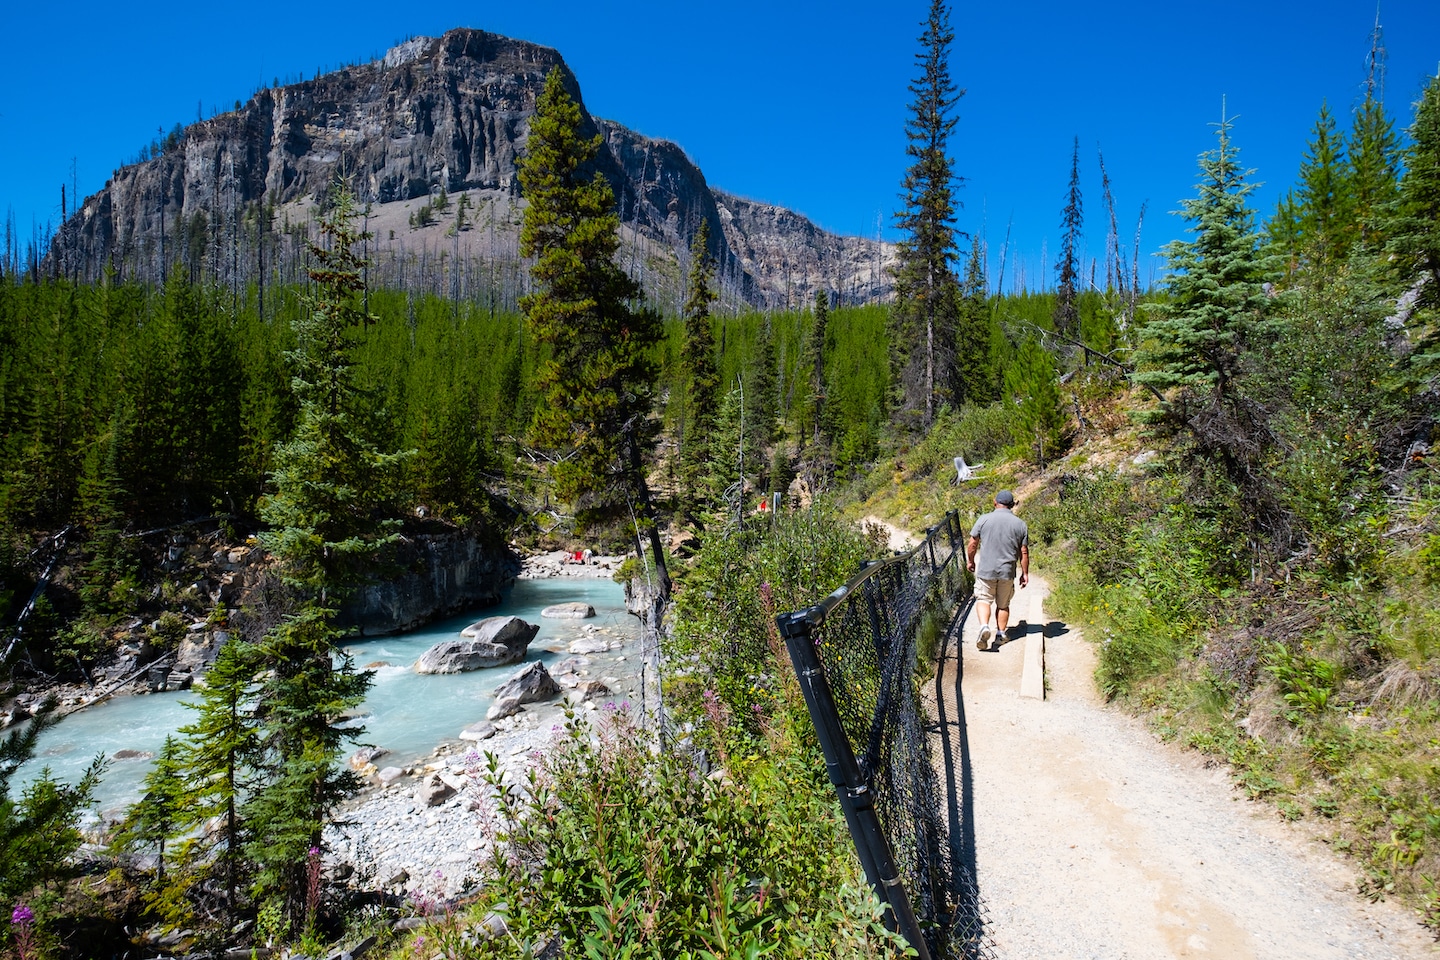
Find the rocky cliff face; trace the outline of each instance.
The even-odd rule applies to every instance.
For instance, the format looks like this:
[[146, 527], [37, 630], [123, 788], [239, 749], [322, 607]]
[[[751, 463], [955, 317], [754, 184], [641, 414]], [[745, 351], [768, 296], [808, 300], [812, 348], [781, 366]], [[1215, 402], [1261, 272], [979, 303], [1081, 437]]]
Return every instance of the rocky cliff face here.
[[362, 636], [401, 633], [461, 611], [500, 603], [502, 590], [513, 580], [519, 566], [504, 550], [484, 546], [472, 537], [457, 534], [418, 537], [402, 550], [399, 558], [408, 572], [362, 589], [361, 593], [344, 606], [337, 625], [356, 628]]
[[[176, 266], [219, 283], [280, 282], [298, 276], [308, 220], [337, 172], [346, 173], [360, 198], [372, 204], [373, 257], [383, 282], [440, 287], [441, 292], [463, 292], [459, 277], [487, 276], [492, 296], [498, 283], [523, 284], [523, 271], [514, 269], [519, 199], [515, 174], [539, 91], [549, 70], [559, 67], [578, 102], [579, 85], [555, 50], [474, 30], [454, 30], [440, 38], [416, 38], [389, 51], [383, 59], [287, 86], [260, 90], [242, 108], [187, 127], [152, 158], [119, 169], [103, 190], [87, 199], [56, 236], [49, 263], [54, 272], [84, 278], [112, 269], [122, 276], [156, 281]], [[757, 306], [800, 305], [824, 287], [849, 303], [884, 298], [891, 290], [883, 265], [892, 251], [873, 240], [827, 234], [796, 213], [715, 192], [678, 145], [641, 136], [614, 122], [591, 118], [581, 107], [585, 132], [603, 134], [604, 146], [597, 162], [615, 189], [627, 241], [627, 263], [662, 304], [678, 298], [690, 241], [701, 220], [708, 220], [726, 298]], [[414, 221], [442, 190], [452, 199], [466, 193], [470, 218], [459, 224], [455, 204], [437, 211], [429, 224]]]

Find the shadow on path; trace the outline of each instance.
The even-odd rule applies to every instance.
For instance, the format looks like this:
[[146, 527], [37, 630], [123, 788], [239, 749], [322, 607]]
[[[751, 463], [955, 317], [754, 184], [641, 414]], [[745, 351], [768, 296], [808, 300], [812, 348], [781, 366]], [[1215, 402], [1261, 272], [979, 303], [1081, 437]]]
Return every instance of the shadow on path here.
[[[973, 604], [973, 599], [959, 605], [942, 639], [935, 679], [936, 733], [940, 747], [944, 773], [953, 913], [950, 919], [952, 956], [975, 960], [994, 958], [993, 944], [986, 935], [984, 911], [978, 886], [971, 763], [961, 687], [963, 677], [962, 628]], [[945, 668], [953, 662], [953, 673]]]

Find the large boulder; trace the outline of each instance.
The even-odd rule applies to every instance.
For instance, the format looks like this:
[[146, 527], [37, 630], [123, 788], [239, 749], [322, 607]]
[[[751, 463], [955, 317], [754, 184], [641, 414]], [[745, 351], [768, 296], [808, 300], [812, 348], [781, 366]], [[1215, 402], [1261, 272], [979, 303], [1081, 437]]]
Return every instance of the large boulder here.
[[542, 618], [563, 619], [585, 619], [594, 617], [596, 613], [592, 605], [582, 602], [568, 602], [548, 606], [541, 611]]
[[523, 659], [530, 643], [540, 628], [513, 616], [485, 618], [462, 630], [462, 639], [441, 642], [431, 647], [417, 661], [414, 668], [420, 674], [448, 674], [509, 665]]
[[536, 660], [495, 688], [494, 693], [497, 704], [512, 701], [517, 705], [551, 699], [560, 695], [561, 689], [559, 685], [546, 669], [543, 663]]

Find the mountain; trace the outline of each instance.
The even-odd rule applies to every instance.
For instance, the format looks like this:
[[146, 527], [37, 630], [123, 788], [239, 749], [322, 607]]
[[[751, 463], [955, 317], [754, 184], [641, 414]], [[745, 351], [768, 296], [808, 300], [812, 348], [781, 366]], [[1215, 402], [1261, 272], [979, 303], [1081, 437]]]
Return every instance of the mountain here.
[[821, 287], [846, 304], [884, 299], [893, 287], [885, 266], [894, 254], [888, 243], [827, 233], [797, 213], [715, 190], [677, 144], [640, 135], [618, 123], [591, 117], [584, 109], [578, 83], [556, 50], [475, 30], [456, 29], [439, 38], [416, 38], [394, 47], [379, 61], [347, 67], [304, 82], [262, 89], [235, 110], [175, 130], [140, 161], [124, 166], [61, 227], [53, 241], [48, 266], [53, 273], [91, 280], [109, 271], [125, 279], [161, 280], [176, 263], [197, 279], [261, 287], [301, 279], [314, 209], [339, 171], [370, 210], [372, 282], [484, 300], [511, 307], [527, 281], [516, 249], [522, 202], [515, 173], [539, 90], [552, 67], [561, 69], [571, 95], [581, 104], [584, 132], [604, 137], [597, 164], [614, 188], [622, 223], [622, 258], [658, 306], [675, 307], [682, 299], [689, 244], [701, 220], [708, 220], [725, 304], [770, 308], [807, 304]]

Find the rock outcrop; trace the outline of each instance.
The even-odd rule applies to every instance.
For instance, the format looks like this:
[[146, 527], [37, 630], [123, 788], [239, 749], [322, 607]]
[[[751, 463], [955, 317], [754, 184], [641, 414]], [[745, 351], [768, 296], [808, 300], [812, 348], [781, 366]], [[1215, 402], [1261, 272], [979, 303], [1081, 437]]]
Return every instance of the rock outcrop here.
[[467, 627], [459, 640], [443, 641], [432, 646], [418, 659], [414, 667], [415, 671], [422, 674], [448, 674], [508, 665], [522, 660], [539, 627], [512, 616], [487, 618]]
[[[556, 50], [475, 30], [461, 29], [400, 44], [374, 63], [350, 66], [308, 81], [262, 89], [237, 109], [179, 129], [155, 145], [155, 154], [121, 168], [60, 227], [46, 265], [54, 274], [93, 279], [112, 269], [119, 277], [157, 281], [176, 264], [224, 284], [292, 282], [302, 275], [297, 242], [337, 172], [343, 169], [360, 199], [370, 205], [372, 283], [426, 286], [443, 274], [442, 251], [452, 264], [507, 262], [511, 269], [475, 271], [503, 284], [519, 285], [517, 157], [523, 154], [538, 92], [551, 69], [560, 69], [571, 94], [580, 101], [579, 85]], [[794, 212], [715, 191], [680, 147], [589, 116], [582, 103], [582, 134], [604, 138], [596, 164], [613, 185], [631, 263], [654, 301], [665, 305], [684, 296], [672, 278], [688, 261], [689, 245], [701, 221], [709, 222], [721, 293], [728, 301], [762, 307], [802, 306], [823, 288], [846, 304], [884, 299], [893, 287], [885, 266], [894, 249], [875, 240], [829, 234]], [[451, 197], [468, 193], [469, 229], [457, 223], [455, 205], [435, 211], [431, 199], [443, 190]]]
[[514, 577], [513, 560], [503, 550], [488, 546], [462, 533], [418, 536], [402, 547], [397, 560], [407, 572], [364, 588], [357, 597], [341, 610], [340, 626], [354, 628], [363, 636], [391, 634], [407, 631], [447, 615], [500, 602], [503, 589]]

